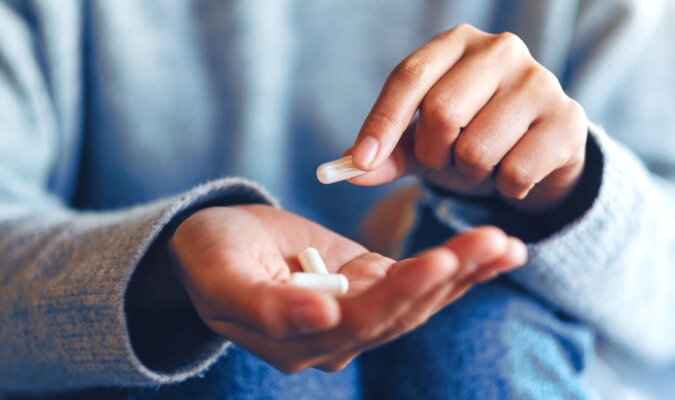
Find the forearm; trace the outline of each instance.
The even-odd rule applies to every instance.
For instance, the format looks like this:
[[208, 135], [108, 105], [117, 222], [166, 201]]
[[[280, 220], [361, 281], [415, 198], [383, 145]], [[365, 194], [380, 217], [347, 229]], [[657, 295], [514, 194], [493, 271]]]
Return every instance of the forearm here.
[[[19, 218], [4, 217], [1, 224], [0, 257], [4, 263], [0, 279], [0, 338], [0, 387], [11, 392], [31, 392], [70, 389], [99, 385], [144, 385], [180, 381], [206, 368], [220, 353], [225, 343], [222, 339], [204, 334], [204, 330], [196, 332], [193, 336], [178, 336], [187, 332], [165, 331], [161, 342], [165, 347], [163, 352], [175, 356], [164, 360], [143, 358], [155, 352], [138, 346], [147, 343], [148, 334], [141, 329], [137, 338], [130, 330], [129, 315], [148, 314], [148, 309], [136, 310], [133, 304], [124, 304], [130, 283], [134, 281], [134, 272], [158, 267], [149, 263], [157, 258], [147, 258], [149, 249], [159, 249], [159, 242], [175, 220], [190, 210], [211, 204], [266, 203], [273, 201], [259, 189], [243, 181], [225, 179], [198, 187], [182, 195], [135, 208], [109, 213], [77, 213], [63, 209], [48, 208]], [[188, 327], [200, 323], [190, 312], [172, 314], [167, 308], [153, 313], [160, 326], [168, 326], [177, 321], [160, 317], [182, 315]], [[32, 378], [37, 375], [44, 377], [38, 386]], [[139, 292], [152, 291], [136, 285]]]

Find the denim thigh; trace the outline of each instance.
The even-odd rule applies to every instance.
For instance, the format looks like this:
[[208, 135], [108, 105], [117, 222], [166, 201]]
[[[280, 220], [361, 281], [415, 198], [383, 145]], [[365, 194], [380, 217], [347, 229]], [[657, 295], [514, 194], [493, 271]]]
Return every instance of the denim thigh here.
[[580, 375], [593, 353], [593, 335], [590, 329], [582, 324], [564, 317], [536, 300], [507, 279], [499, 279], [473, 289], [458, 301], [442, 310], [425, 325], [395, 341], [366, 354], [361, 359], [365, 398], [378, 399], [587, 399], [584, 382]]

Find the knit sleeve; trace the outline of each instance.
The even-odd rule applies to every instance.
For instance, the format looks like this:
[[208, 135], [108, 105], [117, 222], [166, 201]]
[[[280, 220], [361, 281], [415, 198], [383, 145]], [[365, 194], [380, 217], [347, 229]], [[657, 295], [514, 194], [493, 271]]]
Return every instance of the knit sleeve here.
[[130, 334], [128, 312], [125, 308], [125, 296], [131, 277], [151, 245], [185, 213], [206, 206], [251, 203], [273, 203], [272, 199], [253, 184], [237, 179], [223, 179], [197, 187], [181, 195], [132, 208], [113, 212], [76, 212], [61, 208], [7, 205], [0, 208], [0, 334], [0, 387], [10, 392], [30, 392], [81, 388], [99, 385], [148, 385], [181, 381], [202, 371], [220, 355], [227, 342], [208, 331], [191, 309], [176, 316], [166, 309], [165, 318], [157, 318], [155, 322], [161, 326], [170, 323], [175, 329], [166, 330], [154, 340], [163, 344], [162, 357], [138, 357], [145, 352]]
[[562, 206], [542, 216], [520, 212], [496, 199], [471, 199], [432, 190], [428, 200], [438, 221], [456, 230], [482, 224], [495, 224], [524, 239], [529, 244], [530, 258], [527, 266], [509, 275], [541, 299], [595, 327], [600, 339], [644, 362], [658, 364], [675, 362], [675, 344], [671, 333], [675, 328], [675, 216], [675, 114], [671, 111], [675, 100], [675, 68], [675, 48], [673, 41], [675, 6], [672, 2], [611, 1], [605, 2], [580, 1], [578, 13], [569, 47], [548, 49], [567, 61], [565, 68], [556, 72], [567, 94], [583, 105], [590, 120], [600, 125], [590, 124], [586, 167], [580, 182]]
[[[209, 331], [190, 308], [157, 310], [152, 317], [153, 325], [139, 328], [136, 308], [128, 302], [127, 295], [136, 273], [149, 263], [162, 262], [160, 258], [148, 257], [164, 244], [178, 223], [196, 210], [206, 206], [252, 203], [274, 204], [272, 198], [254, 184], [235, 178], [213, 181], [176, 196], [133, 207], [111, 211], [86, 211], [73, 209], [60, 193], [55, 193], [51, 184], [57, 164], [65, 159], [77, 159], [65, 134], [77, 130], [80, 71], [78, 67], [81, 18], [79, 2], [49, 3], [39, 10], [32, 9], [33, 2], [0, 1], [0, 393], [41, 392], [73, 389], [104, 385], [111, 386], [149, 385], [179, 381], [202, 371], [220, 355], [227, 343]], [[38, 24], [46, 11], [51, 11], [49, 24]]]
[[675, 361], [675, 344], [670, 333], [675, 329], [675, 271], [673, 261], [675, 252], [675, 184], [650, 173], [630, 151], [610, 138], [598, 126], [592, 126], [589, 144], [587, 171], [574, 195], [574, 203], [566, 203], [567, 216], [576, 215], [570, 219], [558, 216], [529, 215], [515, 210], [500, 201], [491, 200], [481, 201], [450, 197], [436, 190], [429, 191], [425, 201], [432, 209], [436, 219], [456, 231], [483, 224], [494, 224], [526, 240], [530, 251], [528, 265], [508, 275], [539, 297], [595, 327], [602, 339], [648, 363], [661, 364]]

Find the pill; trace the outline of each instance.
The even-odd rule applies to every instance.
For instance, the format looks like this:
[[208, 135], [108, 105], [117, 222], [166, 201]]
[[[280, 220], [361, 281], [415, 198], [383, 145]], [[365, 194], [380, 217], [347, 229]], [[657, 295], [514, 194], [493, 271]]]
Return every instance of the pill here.
[[310, 247], [304, 250], [298, 255], [298, 259], [301, 266], [304, 272], [311, 273], [327, 274], [329, 273], [321, 256], [317, 249]]
[[318, 168], [316, 173], [319, 181], [324, 184], [329, 184], [360, 176], [368, 173], [368, 171], [364, 171], [355, 167], [352, 162], [352, 155], [322, 164]]
[[303, 288], [311, 289], [333, 294], [346, 294], [349, 288], [349, 283], [346, 277], [341, 274], [331, 274], [309, 273], [297, 272], [291, 274], [287, 282], [293, 286]]

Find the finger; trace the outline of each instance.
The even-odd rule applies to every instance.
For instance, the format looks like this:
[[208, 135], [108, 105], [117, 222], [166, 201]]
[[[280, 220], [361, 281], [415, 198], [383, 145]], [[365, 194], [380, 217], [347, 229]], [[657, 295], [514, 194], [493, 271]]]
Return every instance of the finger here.
[[[502, 268], [504, 264], [511, 265], [521, 265], [526, 261], [522, 256], [526, 251], [522, 242], [518, 241], [513, 242], [500, 228], [489, 226], [477, 228], [461, 233], [442, 245], [453, 252], [459, 260], [460, 267], [456, 279], [466, 279], [477, 273], [487, 271], [495, 271], [497, 266]], [[519, 251], [514, 251], [510, 246], [520, 246]]]
[[[352, 346], [345, 349], [336, 354], [330, 354], [324, 357], [322, 362], [316, 366], [318, 369], [329, 372], [333, 372], [341, 369], [362, 352], [393, 340], [408, 332], [412, 331], [422, 325], [436, 312], [443, 306], [449, 290], [447, 286], [440, 286], [433, 290], [429, 291], [421, 298], [416, 301], [411, 303], [396, 319], [393, 319], [391, 324], [377, 335], [365, 341], [360, 341], [354, 342]], [[461, 285], [457, 281], [456, 284]]]
[[[208, 321], [228, 321], [272, 337], [283, 337], [329, 329], [337, 325], [340, 319], [340, 308], [334, 297], [324, 293], [293, 287], [267, 277], [254, 276], [241, 271], [254, 268], [238, 268], [225, 266], [224, 268], [210, 269], [209, 274], [200, 274], [195, 280], [188, 282], [188, 292], [202, 318]], [[233, 264], [244, 266], [253, 266], [260, 262], [252, 258], [230, 255], [226, 257]]]
[[[527, 247], [518, 239], [514, 237], [507, 237], [506, 246], [503, 251], [496, 251], [500, 246], [498, 245], [493, 248], [492, 255], [487, 254], [485, 263], [477, 268], [473, 274], [466, 276], [461, 281], [453, 281], [452, 285], [448, 285], [444, 293], [445, 298], [438, 302], [437, 307], [433, 312], [435, 312], [455, 301], [460, 297], [475, 284], [495, 278], [500, 274], [508, 272], [525, 264], [527, 260]], [[464, 254], [458, 256], [466, 262], [470, 262]], [[479, 251], [485, 250], [485, 248], [473, 248]], [[460, 246], [464, 246], [464, 243], [454, 244]]]
[[[453, 275], [447, 280], [438, 285], [434, 289], [429, 291], [409, 307], [406, 312], [401, 314], [394, 322], [387, 331], [382, 334], [377, 340], [381, 343], [385, 343], [417, 328], [427, 322], [430, 317], [447, 304], [447, 299], [450, 293], [454, 292], [466, 286], [462, 280], [458, 279], [457, 275]], [[427, 251], [421, 255], [421, 259], [425, 256], [437, 252], [447, 252], [449, 249], [441, 248], [436, 248]]]
[[388, 158], [376, 169], [364, 175], [354, 178], [349, 179], [348, 182], [360, 186], [375, 186], [385, 184], [393, 181], [407, 174], [409, 170], [409, 162], [406, 150], [397, 146], [392, 152], [389, 158]]
[[537, 118], [541, 102], [531, 94], [537, 89], [531, 86], [535, 83], [526, 79], [518, 83], [516, 87], [503, 87], [499, 89], [485, 106], [480, 110], [466, 127], [455, 143], [454, 152], [454, 166], [465, 181], [473, 185], [477, 185], [492, 176], [495, 168], [503, 158], [527, 131], [532, 122]]
[[[413, 153], [414, 137], [417, 121], [413, 120], [406, 129], [397, 145], [392, 151], [389, 157], [376, 169], [364, 175], [349, 180], [350, 183], [362, 186], [375, 186], [391, 182], [407, 174], [415, 174], [417, 164], [412, 155]], [[354, 149], [350, 149], [349, 151], [350, 155]]]
[[387, 278], [374, 285], [360, 296], [344, 299], [344, 326], [341, 332], [348, 337], [352, 337], [355, 344], [351, 349], [363, 350], [362, 345], [371, 346], [372, 342], [390, 329], [400, 316], [404, 315], [422, 298], [449, 280], [456, 272], [458, 265], [455, 255], [446, 249], [438, 248], [423, 254], [418, 257], [401, 261], [390, 268]]
[[[468, 290], [478, 278], [469, 276], [461, 279], [456, 275], [452, 275], [449, 280], [438, 285], [413, 301], [394, 319], [388, 328], [369, 340], [355, 342], [353, 346], [341, 351], [338, 355], [332, 354], [328, 356], [328, 360], [321, 364], [320, 368], [326, 370], [333, 370], [343, 365], [344, 361], [353, 357], [366, 350], [390, 341], [417, 328], [427, 322], [430, 317], [444, 307], [453, 302]], [[470, 246], [462, 256], [465, 263], [475, 263], [480, 257], [480, 254], [470, 258], [467, 254], [476, 251], [488, 251], [484, 258], [492, 264], [485, 270], [504, 272], [524, 263], [526, 258], [526, 250], [521, 241], [515, 238], [507, 238], [504, 250], [500, 251], [501, 244], [493, 239], [503, 234], [497, 228], [486, 228], [478, 228], [473, 232], [461, 235], [452, 243], [451, 247]], [[422, 253], [417, 258], [398, 263], [394, 269], [390, 269], [391, 273], [400, 268], [412, 268], [410, 263], [415, 262], [418, 267], [420, 260], [435, 262], [442, 261], [449, 253], [447, 248], [435, 248]], [[475, 243], [476, 239], [493, 243], [480, 246]], [[443, 254], [441, 258], [436, 258], [439, 254]], [[484, 271], [480, 268], [477, 273]]]
[[[359, 296], [344, 298], [340, 298], [343, 308], [342, 324], [331, 331], [287, 338], [272, 338], [228, 321], [216, 321], [215, 325], [222, 335], [254, 352], [283, 371], [291, 372], [321, 363], [325, 369], [341, 360], [350, 359], [361, 352], [383, 342], [375, 340], [391, 328], [399, 316], [408, 313], [418, 300], [426, 296], [439, 285], [443, 284], [456, 269], [456, 259], [450, 251], [441, 248], [432, 250], [417, 258], [401, 261], [395, 272], [373, 285]], [[364, 261], [379, 261], [369, 256], [363, 256]], [[378, 265], [377, 269], [383, 268], [383, 265]]]
[[429, 311], [418, 307], [421, 301], [431, 296], [436, 296], [440, 289], [455, 271], [457, 259], [446, 248], [436, 248], [426, 252], [415, 258], [404, 260], [396, 264], [396, 269], [389, 268], [391, 276], [368, 292], [369, 296], [363, 296], [355, 308], [356, 313], [350, 315], [349, 309], [354, 307], [354, 303], [346, 306], [344, 322], [351, 321], [343, 328], [337, 330], [339, 340], [345, 344], [342, 348], [334, 347], [333, 352], [324, 357], [321, 368], [330, 368], [367, 350], [389, 341], [398, 336], [419, 326], [418, 316], [425, 318]]
[[483, 282], [495, 278], [501, 274], [508, 272], [523, 265], [527, 262], [527, 248], [518, 238], [510, 237], [507, 249], [503, 256], [494, 261], [489, 265], [482, 268], [470, 278], [473, 282]]
[[[504, 196], [517, 199], [523, 199], [535, 185], [553, 172], [561, 168], [570, 167], [557, 176], [558, 180], [548, 183], [559, 192], [554, 194], [558, 198], [575, 183], [579, 176], [583, 167], [584, 155], [584, 146], [586, 139], [586, 128], [575, 120], [571, 124], [566, 116], [556, 118], [546, 118], [534, 123], [520, 140], [504, 157], [498, 169], [496, 177], [496, 187]], [[568, 108], [574, 116], [579, 112], [574, 109], [579, 105], [570, 100]], [[565, 116], [570, 115], [565, 110], [558, 115]]]
[[[468, 253], [478, 251], [487, 251], [484, 255], [483, 264], [478, 266], [474, 271], [468, 275], [463, 276], [461, 280], [453, 282], [453, 285], [448, 285], [444, 293], [445, 298], [439, 303], [434, 311], [434, 313], [457, 300], [460, 297], [476, 283], [482, 282], [497, 277], [499, 274], [504, 273], [519, 267], [525, 264], [527, 260], [527, 248], [519, 239], [512, 237], [508, 237], [506, 241], [506, 245], [503, 251], [499, 251], [501, 244], [495, 243], [491, 246], [484, 242], [482, 246], [474, 246], [479, 242], [476, 242], [472, 245], [467, 243], [471, 237], [465, 236], [460, 238], [459, 242], [456, 242], [451, 245], [463, 248], [458, 256], [463, 262], [472, 263], [481, 262], [475, 259], [481, 255], [474, 255], [474, 260], [469, 259]], [[499, 236], [499, 231], [495, 229]], [[486, 228], [477, 228], [481, 230]], [[468, 254], [461, 254], [464, 252]]]
[[355, 295], [364, 291], [382, 279], [386, 278], [387, 272], [390, 267], [395, 261], [376, 253], [366, 253], [348, 262], [340, 268], [339, 273], [347, 277], [350, 287], [348, 295]]
[[467, 25], [461, 25], [439, 35], [404, 59], [394, 70], [386, 81], [379, 96], [361, 128], [354, 147], [353, 158], [355, 164], [359, 169], [370, 171], [378, 167], [387, 159], [398, 142], [403, 132], [408, 125], [425, 95], [441, 76], [461, 58], [471, 36], [477, 34], [477, 30]]
[[[401, 317], [414, 315], [413, 310], [420, 300], [438, 292], [439, 285], [443, 285], [447, 279], [455, 270], [457, 260], [451, 252], [443, 248], [435, 248], [417, 257], [399, 262], [395, 272], [389, 267], [390, 275], [384, 280], [372, 286], [363, 295], [349, 299], [343, 298], [344, 316], [342, 325], [332, 331], [308, 337], [300, 337], [283, 341], [283, 347], [299, 359], [306, 361], [303, 365], [316, 365], [320, 369], [330, 371], [340, 369], [353, 358], [362, 352], [385, 342], [394, 335], [395, 330], [399, 335], [417, 325], [412, 319], [401, 322], [396, 320]], [[372, 257], [365, 256], [364, 261], [372, 261]]]
[[496, 45], [486, 51], [477, 51], [466, 55], [451, 68], [431, 89], [425, 97], [420, 106], [420, 115], [415, 138], [415, 155], [418, 161], [429, 168], [440, 168], [448, 163], [451, 148], [462, 128], [467, 127], [477, 114], [491, 99], [499, 87], [504, 75], [507, 71], [504, 65], [493, 62], [499, 49]]
[[430, 299], [430, 305], [434, 313], [448, 304], [454, 301], [479, 280], [478, 276], [492, 276], [512, 269], [524, 264], [527, 258], [527, 250], [524, 244], [517, 238], [511, 238], [498, 228], [489, 226], [476, 228], [462, 233], [446, 242], [442, 247], [448, 249], [458, 258], [459, 266], [457, 273], [449, 280], [441, 290], [443, 294], [435, 299]]

